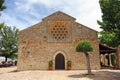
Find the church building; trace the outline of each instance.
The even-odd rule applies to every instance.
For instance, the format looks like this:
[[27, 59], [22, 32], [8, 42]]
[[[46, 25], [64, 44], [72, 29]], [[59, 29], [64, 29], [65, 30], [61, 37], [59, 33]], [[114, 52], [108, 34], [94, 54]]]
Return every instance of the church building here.
[[18, 71], [25, 70], [48, 70], [49, 62], [50, 61], [54, 62], [53, 63], [53, 70], [66, 70], [67, 68], [67, 62], [70, 61], [71, 61], [71, 69], [74, 70], [80, 70], [87, 69], [86, 60], [84, 53], [80, 52], [76, 52], [76, 46], [77, 46], [79, 41], [83, 40], [87, 40], [90, 41], [93, 47], [93, 52], [90, 52], [90, 56], [91, 68], [97, 70], [95, 69], [100, 69], [99, 49], [98, 34], [98, 32], [83, 25], [75, 21], [76, 19], [73, 17], [67, 14], [60, 11], [58, 11], [42, 19], [42, 21], [38, 23], [19, 32], [19, 36], [18, 57], [18, 63], [17, 67]]

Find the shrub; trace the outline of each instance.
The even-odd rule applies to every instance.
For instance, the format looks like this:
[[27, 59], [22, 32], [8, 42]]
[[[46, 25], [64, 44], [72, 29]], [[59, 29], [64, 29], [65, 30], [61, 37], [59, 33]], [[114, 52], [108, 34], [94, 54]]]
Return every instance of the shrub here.
[[49, 66], [53, 66], [53, 61], [51, 61], [53, 60], [49, 61]]
[[67, 61], [67, 66], [71, 66], [72, 62], [71, 64], [71, 61]]

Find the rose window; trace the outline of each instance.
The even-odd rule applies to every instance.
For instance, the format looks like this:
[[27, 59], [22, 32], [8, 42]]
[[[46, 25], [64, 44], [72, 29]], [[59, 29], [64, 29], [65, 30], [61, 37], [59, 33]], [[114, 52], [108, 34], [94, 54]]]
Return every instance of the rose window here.
[[57, 40], [62, 40], [66, 38], [67, 38], [68, 34], [69, 33], [68, 28], [64, 23], [63, 21], [58, 21], [56, 22], [52, 25], [50, 31], [51, 29], [50, 33], [51, 32], [53, 38]]

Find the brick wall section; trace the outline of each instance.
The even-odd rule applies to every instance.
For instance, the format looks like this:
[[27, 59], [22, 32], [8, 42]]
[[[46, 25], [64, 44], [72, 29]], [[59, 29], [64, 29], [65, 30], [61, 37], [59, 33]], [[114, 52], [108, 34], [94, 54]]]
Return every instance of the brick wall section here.
[[[75, 70], [82, 69], [86, 69], [86, 59], [84, 53], [76, 52], [76, 49], [75, 49], [77, 45], [80, 40], [89, 40], [92, 44], [94, 48], [94, 51], [90, 53], [91, 68], [94, 69], [100, 69], [99, 49], [99, 46], [97, 32], [83, 25], [76, 22], [75, 23], [75, 19], [68, 15], [59, 11], [49, 16], [45, 18], [44, 18], [42, 22], [38, 23], [37, 24], [22, 31], [21, 30], [19, 34], [19, 38], [18, 63], [18, 71], [25, 70], [47, 70], [48, 68], [48, 62], [51, 60], [53, 60], [54, 64], [54, 69], [55, 67], [55, 57], [57, 53], [61, 53], [64, 55], [65, 59], [65, 70], [66, 68], [66, 64], [68, 60], [71, 60], [72, 62], [72, 69]], [[56, 21], [60, 21], [60, 20], [64, 21], [69, 27], [70, 33], [69, 40], [66, 42], [59, 42], [53, 41], [52, 37], [49, 32], [49, 28], [51, 24], [52, 24]]]

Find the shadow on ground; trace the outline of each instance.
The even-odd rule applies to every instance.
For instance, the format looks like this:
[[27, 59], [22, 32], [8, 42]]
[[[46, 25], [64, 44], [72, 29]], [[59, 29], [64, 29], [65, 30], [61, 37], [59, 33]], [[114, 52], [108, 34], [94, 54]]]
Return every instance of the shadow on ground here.
[[14, 71], [5, 72], [1, 72], [0, 74], [9, 73], [14, 73], [19, 71], [16, 70], [12, 70]]
[[14, 70], [12, 71], [7, 72], [10, 73], [19, 72], [16, 70]]
[[96, 71], [98, 72], [93, 72], [93, 75], [81, 74], [76, 74], [70, 75], [67, 77], [76, 78], [85, 78], [85, 77], [89, 78], [93, 80], [120, 80], [120, 72], [116, 72], [106, 71]]
[[85, 76], [85, 74], [72, 74], [74, 75], [70, 75], [67, 77], [78, 78], [84, 78]]

